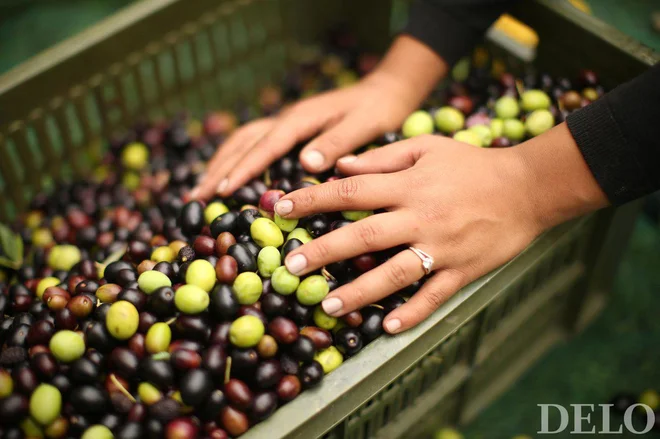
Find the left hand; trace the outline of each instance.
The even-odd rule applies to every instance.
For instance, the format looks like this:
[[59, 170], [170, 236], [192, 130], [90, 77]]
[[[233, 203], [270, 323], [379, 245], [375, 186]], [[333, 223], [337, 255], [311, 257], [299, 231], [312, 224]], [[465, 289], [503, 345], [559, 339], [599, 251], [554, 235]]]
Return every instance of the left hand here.
[[[428, 316], [460, 288], [511, 259], [526, 247], [547, 225], [535, 213], [535, 203], [530, 200], [539, 199], [539, 194], [531, 194], [528, 171], [516, 148], [498, 149], [485, 149], [474, 147], [441, 136], [421, 136], [364, 153], [360, 157], [346, 156], [337, 163], [339, 170], [350, 177], [291, 192], [281, 199], [274, 208], [284, 218], [298, 218], [321, 212], [386, 209], [385, 213], [377, 214], [319, 237], [289, 254], [285, 263], [291, 273], [302, 275], [334, 262], [401, 245], [417, 247], [434, 257], [433, 274], [407, 303], [390, 313], [383, 324], [388, 333], [397, 333], [415, 326]], [[411, 251], [405, 250], [348, 284], [341, 286], [327, 296], [322, 305], [327, 314], [339, 316], [377, 301], [411, 284], [424, 276], [421, 260]]]

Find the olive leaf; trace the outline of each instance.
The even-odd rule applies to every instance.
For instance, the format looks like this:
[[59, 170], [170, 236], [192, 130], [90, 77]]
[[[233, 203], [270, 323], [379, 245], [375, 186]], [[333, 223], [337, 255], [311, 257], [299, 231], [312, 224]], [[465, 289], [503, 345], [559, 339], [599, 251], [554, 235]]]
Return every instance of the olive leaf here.
[[100, 262], [94, 262], [97, 269], [99, 278], [104, 277], [104, 273], [105, 269], [108, 265], [121, 259], [127, 251], [128, 247], [129, 246], [125, 245], [118, 250], [110, 254], [104, 261]]
[[0, 257], [0, 265], [15, 269], [19, 269], [23, 262], [23, 253], [24, 247], [22, 239], [19, 235], [12, 232], [10, 228], [0, 223], [0, 246], [5, 256]]

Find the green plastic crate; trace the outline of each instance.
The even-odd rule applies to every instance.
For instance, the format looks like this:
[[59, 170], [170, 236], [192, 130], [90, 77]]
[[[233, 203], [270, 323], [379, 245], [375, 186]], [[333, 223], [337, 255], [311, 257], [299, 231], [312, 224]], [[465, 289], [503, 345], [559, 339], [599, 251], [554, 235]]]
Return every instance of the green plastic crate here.
[[[376, 0], [152, 0], [139, 2], [73, 38], [49, 50], [0, 77], [0, 220], [10, 220], [25, 209], [30, 197], [61, 179], [84, 178], [103, 153], [103, 139], [139, 118], [166, 116], [186, 107], [200, 116], [205, 110], [227, 107], [238, 100], [252, 101], [261, 86], [278, 80], [307, 44], [317, 42], [330, 27], [344, 21], [357, 30], [361, 48], [383, 51], [387, 46], [393, 28], [401, 23], [406, 9], [406, 1]], [[324, 379], [321, 385], [278, 410], [270, 419], [248, 431], [244, 438], [358, 439], [367, 438], [426, 437], [440, 426], [469, 421], [551, 346], [585, 326], [601, 310], [639, 206], [634, 203], [618, 209], [607, 209], [562, 225], [544, 234], [512, 261], [463, 289], [421, 325], [395, 337], [381, 337]], [[658, 55], [600, 21], [574, 10], [563, 1], [526, 1], [513, 13], [540, 33], [537, 67], [553, 74], [572, 76], [583, 66], [596, 70], [607, 87], [635, 76], [658, 60]]]

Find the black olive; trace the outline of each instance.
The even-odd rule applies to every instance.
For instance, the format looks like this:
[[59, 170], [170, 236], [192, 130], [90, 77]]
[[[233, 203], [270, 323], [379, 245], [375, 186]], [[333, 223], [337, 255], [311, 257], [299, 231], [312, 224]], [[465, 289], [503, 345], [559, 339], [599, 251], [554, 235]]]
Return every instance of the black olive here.
[[291, 344], [290, 349], [291, 353], [296, 360], [303, 362], [308, 362], [313, 360], [316, 350], [314, 342], [307, 336], [301, 335]]
[[231, 197], [240, 205], [247, 205], [245, 204], [253, 205], [257, 205], [259, 201], [260, 196], [255, 189], [249, 186], [243, 186], [235, 191]]
[[108, 406], [108, 402], [104, 392], [98, 388], [90, 385], [85, 385], [81, 386], [74, 386], [70, 393], [69, 401], [75, 410], [79, 413], [85, 415], [100, 415], [104, 413]]
[[402, 305], [406, 303], [405, 299], [403, 299], [400, 295], [396, 294], [391, 295], [386, 297], [377, 303], [383, 307], [383, 311], [386, 315], [395, 309]]
[[69, 437], [81, 437], [84, 431], [88, 429], [93, 424], [87, 417], [80, 414], [76, 414], [69, 419], [69, 429], [68, 431]]
[[200, 233], [205, 223], [204, 220], [204, 209], [199, 201], [192, 201], [184, 205], [179, 216], [178, 224], [184, 234], [191, 237]]
[[196, 255], [194, 250], [192, 246], [186, 245], [180, 249], [177, 256], [177, 260], [180, 264], [192, 261], [194, 260]]
[[60, 391], [63, 396], [66, 396], [72, 387], [71, 379], [66, 375], [61, 373], [51, 378], [53, 379], [49, 382]]
[[27, 347], [27, 338], [30, 328], [30, 326], [26, 324], [20, 324], [16, 326], [16, 322], [14, 322], [14, 326], [6, 340], [6, 345], [10, 347], [20, 347], [24, 348]]
[[251, 272], [256, 272], [257, 268], [256, 258], [249, 248], [245, 244], [241, 244], [237, 243], [229, 247], [227, 254], [233, 257], [237, 261], [238, 269], [239, 273], [250, 271]]
[[152, 418], [162, 422], [167, 422], [179, 416], [182, 408], [180, 403], [170, 398], [163, 398], [155, 403], [149, 407], [149, 413]]
[[363, 323], [360, 325], [359, 330], [363, 336], [364, 342], [366, 344], [372, 341], [383, 333], [383, 329], [382, 325], [384, 317], [384, 312], [379, 308], [373, 306], [369, 306], [362, 309], [361, 311], [363, 319]]
[[153, 270], [158, 271], [164, 274], [169, 278], [172, 279], [174, 278], [176, 274], [173, 265], [168, 262], [164, 261], [158, 263], [154, 266]]
[[220, 321], [233, 319], [237, 314], [240, 306], [230, 286], [225, 284], [219, 284], [214, 288], [210, 294], [210, 298], [209, 311], [212, 317], [217, 320]]
[[263, 295], [261, 299], [261, 310], [264, 314], [270, 318], [280, 316], [286, 315], [289, 310], [289, 300], [284, 296], [280, 295], [276, 293], [268, 293], [270, 294]]
[[141, 424], [137, 422], [129, 422], [120, 426], [115, 433], [115, 437], [118, 439], [140, 439], [144, 436], [143, 428]]
[[106, 413], [101, 419], [99, 423], [107, 427], [112, 431], [117, 431], [119, 427], [124, 423], [123, 419], [119, 415], [112, 413]]
[[179, 314], [175, 322], [175, 329], [180, 338], [190, 339], [202, 342], [205, 342], [210, 337], [211, 329], [208, 320], [205, 315], [191, 315]]
[[280, 356], [280, 365], [284, 373], [288, 375], [297, 375], [299, 371], [299, 362], [291, 355], [283, 352]]
[[0, 400], [0, 424], [5, 425], [12, 425], [17, 424], [23, 420], [28, 413], [29, 409], [29, 403], [26, 396], [15, 393]]
[[192, 369], [185, 374], [180, 381], [179, 388], [182, 400], [184, 404], [195, 407], [199, 406], [204, 403], [212, 391], [214, 386], [211, 374], [209, 371], [202, 369]]
[[315, 214], [308, 217], [304, 220], [303, 224], [307, 231], [315, 238], [324, 235], [330, 231], [330, 223], [327, 216], [321, 213], [322, 214]]
[[233, 349], [231, 353], [232, 363], [232, 373], [243, 377], [251, 377], [259, 361], [258, 355], [255, 349], [249, 348], [245, 349]]
[[292, 158], [285, 156], [273, 163], [269, 168], [270, 178], [273, 180], [277, 180], [290, 177], [293, 173], [295, 169], [295, 162]]
[[225, 374], [227, 357], [224, 348], [220, 345], [215, 344], [205, 350], [202, 359], [202, 367], [208, 371], [209, 371], [213, 378], [217, 380], [219, 379], [223, 379]]
[[149, 310], [159, 317], [164, 318], [173, 315], [175, 311], [174, 298], [174, 290], [170, 287], [161, 287], [152, 292], [148, 297], [148, 304]]
[[85, 334], [86, 344], [88, 348], [93, 348], [98, 350], [101, 352], [108, 352], [116, 345], [116, 341], [108, 332], [104, 321], [100, 322], [93, 322], [86, 328]]
[[251, 238], [242, 243], [252, 254], [256, 259], [261, 249]]
[[283, 375], [281, 366], [278, 360], [271, 359], [269, 360], [262, 361], [257, 367], [254, 374], [254, 381], [257, 387], [264, 389], [269, 389], [275, 386], [279, 381]]
[[295, 297], [292, 297], [289, 302], [290, 310], [289, 308], [288, 316], [299, 326], [306, 326], [310, 324], [313, 318], [313, 314], [314, 308], [310, 306], [305, 306], [299, 303]]
[[70, 375], [77, 383], [84, 384], [92, 384], [98, 381], [100, 372], [99, 366], [89, 359], [85, 358], [80, 358], [71, 365]]
[[361, 350], [363, 346], [362, 335], [356, 328], [342, 328], [336, 332], [334, 338], [337, 349], [344, 354], [349, 356], [354, 355]]
[[45, 381], [52, 379], [58, 372], [58, 363], [54, 356], [50, 353], [43, 353], [43, 352], [33, 356], [30, 362], [32, 370], [36, 373], [38, 377]]
[[137, 274], [135, 270], [131, 268], [132, 269], [124, 269], [119, 271], [116, 275], [116, 282], [119, 286], [125, 287], [130, 284], [137, 281]]
[[222, 232], [233, 232], [237, 225], [238, 214], [234, 211], [230, 211], [223, 214], [216, 218], [210, 225], [210, 232], [215, 240]]
[[281, 253], [282, 257], [283, 261], [289, 253], [294, 250], [302, 246], [304, 244], [300, 240], [296, 238], [292, 238], [292, 239], [287, 240], [282, 247]]
[[162, 423], [156, 419], [148, 419], [144, 426], [147, 432], [147, 437], [150, 439], [159, 439], [164, 437], [164, 427]]
[[324, 373], [321, 364], [316, 361], [313, 361], [309, 363], [301, 366], [298, 374], [303, 388], [307, 389], [316, 386], [320, 382], [323, 377]]
[[219, 390], [213, 390], [209, 396], [201, 409], [198, 414], [201, 419], [210, 421], [215, 419], [222, 408], [227, 404], [227, 400], [225, 395], [223, 391]]
[[237, 228], [238, 232], [243, 233], [250, 233], [250, 228], [253, 222], [258, 218], [262, 216], [257, 209], [249, 208], [251, 209], [246, 209], [240, 212], [237, 221]]
[[172, 385], [174, 380], [174, 374], [169, 361], [157, 360], [150, 357], [142, 361], [140, 368], [140, 374], [143, 379], [153, 384], [161, 389], [165, 389]]
[[134, 270], [133, 266], [128, 262], [120, 260], [121, 261], [116, 261], [111, 263], [105, 268], [104, 272], [104, 276], [105, 280], [109, 283], [118, 283], [118, 275], [120, 271], [126, 269], [130, 270]]

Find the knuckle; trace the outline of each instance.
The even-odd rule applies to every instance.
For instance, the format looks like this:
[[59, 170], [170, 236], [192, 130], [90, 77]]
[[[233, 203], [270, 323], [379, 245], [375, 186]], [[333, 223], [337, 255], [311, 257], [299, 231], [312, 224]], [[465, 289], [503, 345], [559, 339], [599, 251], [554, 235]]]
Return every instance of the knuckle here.
[[377, 241], [380, 234], [377, 226], [362, 221], [357, 223], [355, 233], [357, 241], [361, 243], [362, 247], [366, 250], [369, 250]]
[[423, 299], [425, 300], [426, 304], [430, 310], [435, 310], [441, 306], [444, 302], [444, 295], [441, 291], [436, 290], [432, 291], [429, 291], [422, 295]]
[[399, 264], [395, 263], [390, 263], [392, 264], [387, 264], [388, 268], [386, 272], [388, 279], [392, 285], [394, 285], [397, 289], [401, 289], [407, 286], [409, 282], [408, 281], [407, 271]]
[[350, 203], [355, 197], [359, 190], [360, 183], [358, 179], [354, 178], [346, 178], [339, 180], [337, 187], [337, 197], [341, 202], [346, 203]]
[[316, 198], [314, 191], [308, 188], [292, 192], [291, 199], [298, 210], [303, 209], [307, 210], [311, 208], [315, 204]]
[[330, 150], [341, 150], [344, 146], [345, 143], [341, 137], [335, 133], [327, 133], [322, 140], [322, 148]]
[[320, 261], [326, 261], [331, 253], [330, 249], [326, 241], [322, 239], [313, 240], [310, 244], [312, 256], [315, 260]]
[[351, 308], [356, 308], [362, 305], [367, 303], [368, 294], [364, 289], [355, 282], [351, 282], [349, 289], [342, 299], [348, 299], [343, 301], [352, 303]]

